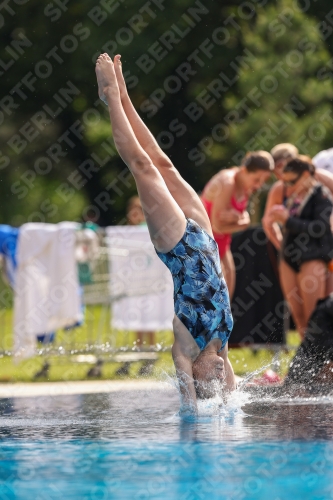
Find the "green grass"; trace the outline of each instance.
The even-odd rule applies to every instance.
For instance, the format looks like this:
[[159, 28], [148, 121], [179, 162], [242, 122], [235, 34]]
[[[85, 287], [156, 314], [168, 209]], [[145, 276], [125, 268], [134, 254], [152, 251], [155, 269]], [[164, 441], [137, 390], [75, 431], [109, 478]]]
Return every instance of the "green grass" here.
[[[89, 363], [76, 361], [79, 354], [93, 354], [104, 359], [103, 371], [103, 379], [122, 378], [114, 374], [119, 367], [119, 363], [112, 362], [112, 353], [117, 352], [135, 350], [136, 333], [132, 332], [111, 331], [110, 324], [110, 308], [105, 306], [88, 306], [85, 312], [85, 320], [83, 326], [68, 331], [58, 330], [54, 344], [47, 346], [38, 345], [38, 355], [18, 363], [11, 355], [13, 348], [12, 317], [13, 313], [12, 309], [0, 309], [0, 351], [2, 355], [0, 361], [0, 382], [33, 381], [33, 376], [43, 365], [47, 358], [51, 366], [48, 380], [52, 381], [67, 380], [85, 380], [87, 371], [93, 366]], [[165, 371], [169, 373], [173, 368], [170, 352], [165, 352], [172, 344], [173, 332], [159, 332], [156, 337], [159, 351], [159, 359], [155, 364], [156, 372]], [[130, 368], [130, 377], [135, 377], [143, 362], [133, 362]]]
[[[42, 348], [37, 356], [17, 363], [11, 355], [13, 343], [12, 326], [12, 309], [0, 309], [0, 350], [3, 354], [0, 360], [0, 382], [12, 382], [21, 381], [30, 382], [34, 380], [34, 374], [42, 367], [45, 360], [49, 361], [51, 367], [49, 373], [48, 381], [70, 381], [87, 379], [86, 374], [92, 365], [86, 362], [75, 362], [79, 353], [94, 354], [104, 360], [102, 380], [126, 378], [114, 374], [120, 365], [112, 360], [112, 352], [135, 349], [135, 343], [136, 337], [134, 332], [127, 332], [111, 331], [110, 324], [110, 313], [109, 308], [102, 306], [90, 306], [86, 309], [84, 325], [71, 331], [61, 331], [57, 332], [55, 344], [50, 348]], [[248, 348], [231, 349], [229, 356], [236, 374], [243, 375], [252, 372], [272, 363], [275, 354], [265, 349], [254, 351]], [[162, 373], [175, 374], [170, 351], [173, 337], [172, 332], [157, 332], [156, 339], [159, 349], [158, 360], [155, 364], [154, 376], [160, 377]], [[280, 361], [279, 372], [284, 374], [293, 355], [293, 352], [282, 352], [275, 357]], [[129, 377], [135, 379], [143, 362], [132, 362], [130, 369]], [[288, 335], [288, 345], [297, 346], [299, 342], [297, 333], [291, 331]]]

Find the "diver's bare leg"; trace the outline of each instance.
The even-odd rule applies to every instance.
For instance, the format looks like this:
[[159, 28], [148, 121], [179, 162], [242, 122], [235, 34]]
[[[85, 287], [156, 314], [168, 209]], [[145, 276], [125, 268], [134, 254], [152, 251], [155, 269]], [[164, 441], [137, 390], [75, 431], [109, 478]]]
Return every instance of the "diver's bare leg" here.
[[133, 105], [128, 94], [122, 71], [120, 57], [118, 54], [114, 59], [114, 65], [121, 97], [123, 108], [129, 121], [137, 140], [148, 155], [161, 174], [169, 190], [177, 203], [183, 211], [185, 216], [194, 220], [212, 236], [211, 224], [205, 209], [199, 197], [192, 187], [183, 179], [167, 155], [161, 149], [156, 140], [142, 120]]
[[122, 106], [119, 89], [112, 60], [107, 54], [101, 54], [96, 63], [96, 72], [99, 90], [99, 96], [107, 100], [115, 145], [120, 155], [133, 174], [141, 201], [152, 242], [159, 251], [166, 252], [172, 249], [179, 241], [185, 232], [186, 222], [184, 213], [170, 193], [161, 175], [136, 138]]

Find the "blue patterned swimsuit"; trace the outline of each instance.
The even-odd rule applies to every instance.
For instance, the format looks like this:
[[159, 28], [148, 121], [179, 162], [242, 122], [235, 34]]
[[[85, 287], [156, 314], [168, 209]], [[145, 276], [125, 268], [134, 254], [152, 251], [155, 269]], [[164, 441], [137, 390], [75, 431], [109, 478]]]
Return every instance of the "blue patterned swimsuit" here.
[[191, 333], [199, 348], [203, 350], [211, 340], [217, 338], [222, 340], [222, 350], [228, 341], [233, 325], [233, 320], [231, 312], [228, 292], [224, 278], [222, 274], [217, 244], [196, 222], [188, 218], [185, 232], [182, 238], [173, 249], [166, 253], [156, 251], [158, 256], [169, 269], [172, 275], [174, 286], [174, 300], [175, 314]]

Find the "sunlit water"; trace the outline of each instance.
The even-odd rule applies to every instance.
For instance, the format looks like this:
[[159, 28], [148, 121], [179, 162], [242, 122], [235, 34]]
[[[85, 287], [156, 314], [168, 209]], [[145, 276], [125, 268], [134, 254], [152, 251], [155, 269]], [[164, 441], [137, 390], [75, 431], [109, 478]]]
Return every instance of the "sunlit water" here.
[[238, 500], [333, 499], [333, 397], [290, 398], [286, 396], [276, 399], [260, 394], [235, 393], [227, 405], [220, 406], [218, 400], [200, 405], [200, 417], [195, 421], [181, 419], [178, 415], [179, 399], [176, 389], [162, 386], [160, 390], [147, 391], [133, 390], [109, 394], [7, 399], [0, 400], [0, 499], [48, 500], [59, 499], [175, 499], [180, 500], [209, 499]]

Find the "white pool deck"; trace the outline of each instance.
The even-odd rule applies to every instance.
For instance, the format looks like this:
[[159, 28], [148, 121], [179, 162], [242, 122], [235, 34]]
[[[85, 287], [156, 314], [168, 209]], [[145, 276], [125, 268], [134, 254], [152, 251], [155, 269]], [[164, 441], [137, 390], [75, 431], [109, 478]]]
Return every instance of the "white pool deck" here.
[[26, 383], [4, 384], [0, 384], [0, 398], [34, 397], [41, 396], [55, 396], [79, 394], [105, 393], [109, 393], [121, 391], [144, 390], [155, 390], [163, 388], [163, 390], [169, 389], [174, 390], [170, 384], [164, 382], [151, 380], [126, 380], [124, 381], [79, 381], [40, 383]]

